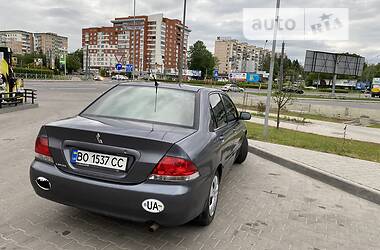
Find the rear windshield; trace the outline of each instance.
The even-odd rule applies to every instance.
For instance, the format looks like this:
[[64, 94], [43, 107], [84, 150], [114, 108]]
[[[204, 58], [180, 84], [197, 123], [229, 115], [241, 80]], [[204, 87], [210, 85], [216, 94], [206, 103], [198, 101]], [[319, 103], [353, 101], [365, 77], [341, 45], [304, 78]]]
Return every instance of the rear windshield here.
[[86, 109], [81, 115], [84, 116], [97, 116], [124, 119], [128, 119], [149, 122], [162, 123], [190, 127], [194, 127], [195, 101], [195, 93], [193, 92], [159, 87], [157, 93], [157, 104], [155, 109], [156, 88], [152, 87], [126, 86], [118, 86], [107, 93]]

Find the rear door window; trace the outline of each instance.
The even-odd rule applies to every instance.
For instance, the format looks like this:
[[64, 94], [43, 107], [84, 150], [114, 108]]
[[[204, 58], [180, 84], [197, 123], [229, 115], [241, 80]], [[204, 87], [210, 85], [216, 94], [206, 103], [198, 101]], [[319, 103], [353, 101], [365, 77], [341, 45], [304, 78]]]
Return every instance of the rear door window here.
[[210, 102], [211, 110], [214, 116], [216, 124], [216, 128], [220, 128], [226, 125], [227, 123], [227, 119], [226, 114], [222, 100], [219, 94], [211, 94], [209, 98]]

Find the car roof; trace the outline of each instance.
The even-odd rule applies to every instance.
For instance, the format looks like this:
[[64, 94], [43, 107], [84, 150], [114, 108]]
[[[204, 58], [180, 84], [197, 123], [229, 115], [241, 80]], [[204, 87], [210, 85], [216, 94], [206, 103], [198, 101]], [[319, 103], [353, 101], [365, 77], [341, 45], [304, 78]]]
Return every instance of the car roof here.
[[[159, 88], [167, 88], [181, 90], [195, 92], [201, 92], [199, 91], [206, 92], [214, 92], [219, 90], [215, 89], [199, 86], [195, 86], [186, 84], [170, 83], [165, 83], [158, 81], [159, 85]], [[137, 86], [150, 87], [155, 87], [155, 84], [152, 80], [151, 82], [145, 81], [131, 81], [133, 82], [128, 82], [120, 83], [119, 86], [132, 86], [139, 87]]]

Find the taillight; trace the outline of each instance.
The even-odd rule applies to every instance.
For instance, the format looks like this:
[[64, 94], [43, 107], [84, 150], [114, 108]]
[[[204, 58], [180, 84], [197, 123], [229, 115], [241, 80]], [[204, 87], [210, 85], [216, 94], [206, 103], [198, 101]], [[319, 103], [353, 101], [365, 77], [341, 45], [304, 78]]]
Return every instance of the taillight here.
[[35, 143], [35, 148], [36, 158], [42, 160], [52, 163], [53, 163], [53, 161], [49, 147], [49, 144], [48, 137], [44, 136], [38, 136]]
[[175, 157], [165, 156], [157, 165], [154, 169], [149, 179], [168, 181], [185, 181], [192, 180], [198, 177], [199, 173], [197, 167], [191, 161], [180, 158]]

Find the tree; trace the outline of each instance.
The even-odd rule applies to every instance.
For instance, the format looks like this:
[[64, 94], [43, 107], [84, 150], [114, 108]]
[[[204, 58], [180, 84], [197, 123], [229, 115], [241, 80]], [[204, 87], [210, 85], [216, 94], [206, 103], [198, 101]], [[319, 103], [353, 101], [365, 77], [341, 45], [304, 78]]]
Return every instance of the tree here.
[[216, 65], [216, 59], [212, 54], [210, 51], [208, 51], [203, 41], [196, 41], [191, 47], [190, 45], [189, 56], [189, 62], [188, 60], [189, 69], [194, 70], [199, 70], [202, 72], [202, 76], [203, 78], [207, 76], [212, 76], [212, 73]]
[[83, 65], [83, 50], [78, 50], [74, 52], [67, 55], [66, 64], [67, 70], [70, 74], [77, 71], [81, 69]]
[[287, 104], [292, 102], [293, 100], [293, 94], [291, 93], [285, 92], [277, 88], [274, 93], [273, 96], [274, 101], [277, 105], [277, 129], [279, 129], [280, 123], [280, 118], [281, 110], [286, 107]]
[[372, 81], [374, 77], [375, 78], [380, 77], [380, 64], [374, 65], [369, 65], [365, 64], [364, 70], [362, 76], [361, 75], [360, 80], [365, 81]]

